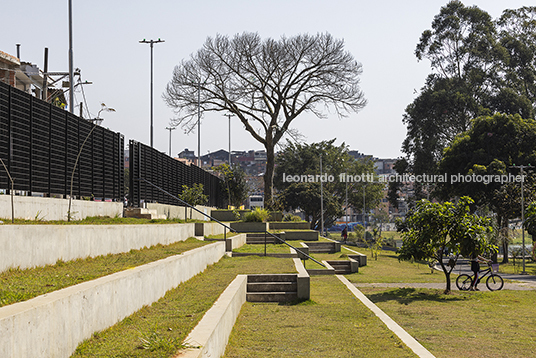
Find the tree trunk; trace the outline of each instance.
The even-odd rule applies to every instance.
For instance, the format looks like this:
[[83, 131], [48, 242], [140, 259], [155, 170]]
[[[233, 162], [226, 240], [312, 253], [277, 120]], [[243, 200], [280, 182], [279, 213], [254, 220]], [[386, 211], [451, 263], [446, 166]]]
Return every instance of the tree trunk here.
[[502, 264], [507, 263], [509, 262], [508, 253], [508, 238], [509, 234], [508, 227], [508, 219], [504, 218], [502, 218], [501, 227], [502, 225], [501, 230], [503, 235], [502, 239], [503, 257]]
[[265, 144], [267, 155], [266, 170], [264, 176], [264, 206], [269, 209], [273, 208], [273, 188], [274, 172], [275, 162], [274, 147], [272, 143], [269, 142]]
[[451, 287], [450, 272], [446, 271], [444, 271], [444, 272], [446, 279], [446, 288], [444, 292], [445, 294], [449, 294], [451, 291]]

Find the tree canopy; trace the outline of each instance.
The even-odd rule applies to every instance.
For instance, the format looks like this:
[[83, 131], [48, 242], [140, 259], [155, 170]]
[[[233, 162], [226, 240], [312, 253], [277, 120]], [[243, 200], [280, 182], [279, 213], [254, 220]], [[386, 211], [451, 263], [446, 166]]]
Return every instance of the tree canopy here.
[[[363, 213], [363, 190], [365, 190], [366, 208], [374, 208], [379, 204], [383, 184], [373, 184], [367, 183], [376, 179], [374, 175], [374, 163], [371, 159], [356, 160], [349, 155], [347, 145], [343, 143], [339, 146], [334, 145], [335, 139], [311, 144], [297, 144], [288, 142], [282, 151], [278, 153], [275, 177], [275, 187], [279, 190], [278, 199], [283, 209], [288, 210], [301, 209], [310, 221], [312, 228], [319, 228], [321, 219], [321, 203], [320, 180], [323, 180], [324, 218], [325, 227], [330, 226], [337, 218], [342, 216], [345, 203], [346, 192], [348, 188], [348, 205]], [[346, 175], [354, 177], [360, 176], [359, 181], [345, 183]], [[322, 173], [320, 169], [320, 156], [322, 156]], [[297, 181], [291, 178], [300, 177]], [[366, 175], [362, 181], [362, 175]], [[341, 177], [342, 173], [345, 177]]]
[[[402, 146], [408, 164], [406, 170], [414, 174], [432, 174], [438, 171], [437, 165], [442, 159], [444, 149], [449, 146], [457, 135], [470, 129], [473, 119], [483, 115], [491, 115], [495, 113], [519, 114], [524, 118], [534, 118], [536, 101], [536, 7], [525, 7], [515, 10], [505, 10], [500, 18], [494, 21], [487, 12], [475, 6], [467, 7], [459, 0], [453, 0], [443, 7], [433, 20], [430, 29], [423, 32], [414, 52], [418, 60], [429, 59], [432, 71], [414, 101], [407, 106], [403, 119], [407, 127], [407, 134]], [[421, 192], [416, 188], [417, 199]]]
[[247, 32], [230, 37], [222, 35], [208, 38], [201, 49], [175, 67], [173, 75], [163, 96], [168, 105], [176, 111], [175, 123], [191, 128], [197, 123], [198, 111], [217, 111], [230, 112], [237, 116], [251, 136], [266, 147], [267, 165], [264, 180], [265, 205], [271, 207], [275, 157], [274, 148], [285, 134], [294, 137], [299, 133], [291, 125], [293, 120], [300, 115], [310, 113], [321, 118], [325, 116], [323, 111], [328, 107], [341, 117], [352, 111], [357, 112], [367, 104], [359, 85], [359, 77], [362, 72], [362, 67], [351, 54], [344, 50], [344, 41], [334, 38], [328, 33], [313, 35], [308, 34], [264, 40], [257, 34]]
[[[457, 203], [448, 202], [440, 203], [433, 203], [424, 199], [419, 201], [413, 211], [406, 219], [402, 227], [403, 246], [399, 250], [399, 258], [403, 260], [435, 260], [441, 267], [445, 275], [446, 281], [445, 293], [449, 293], [451, 289], [450, 275], [460, 255], [468, 256], [474, 253], [479, 254], [491, 250], [495, 250], [494, 246], [490, 245], [486, 239], [486, 233], [490, 231], [489, 219], [477, 216], [470, 212], [470, 206], [474, 201], [469, 197], [461, 197]], [[447, 250], [455, 256], [446, 266], [443, 259]]]
[[[496, 115], [480, 117], [474, 120], [470, 129], [456, 137], [454, 141], [447, 147], [438, 167], [440, 172], [445, 173], [451, 179], [441, 184], [437, 191], [438, 195], [445, 199], [452, 197], [466, 195], [472, 195], [478, 205], [487, 206], [497, 214], [498, 224], [501, 230], [504, 249], [507, 250], [508, 239], [507, 235], [508, 220], [521, 215], [521, 179], [519, 169], [514, 165], [529, 165], [536, 162], [536, 149], [534, 145], [536, 138], [536, 121], [531, 119], [524, 120], [518, 115], [494, 114]], [[536, 199], [536, 178], [530, 173], [523, 179], [525, 187], [524, 195], [527, 200]], [[509, 260], [505, 255], [505, 261]]]
[[238, 207], [247, 199], [249, 192], [248, 185], [247, 185], [244, 172], [239, 165], [235, 164], [231, 166], [225, 163], [212, 168], [223, 178], [222, 188], [229, 205]]

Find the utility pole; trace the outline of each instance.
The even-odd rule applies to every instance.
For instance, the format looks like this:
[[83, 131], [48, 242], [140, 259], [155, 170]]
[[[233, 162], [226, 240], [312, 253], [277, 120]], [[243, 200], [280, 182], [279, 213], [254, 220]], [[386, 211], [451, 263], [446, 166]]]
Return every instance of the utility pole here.
[[320, 154], [320, 179], [321, 199], [321, 235], [325, 234], [324, 233], [324, 218], [323, 199], [323, 189], [322, 170], [322, 154]]
[[153, 147], [153, 45], [156, 43], [166, 42], [165, 41], [158, 38], [158, 40], [148, 40], [144, 39], [138, 42], [141, 43], [146, 43], [150, 44], [151, 61], [150, 82], [150, 145], [152, 149]]
[[[524, 230], [525, 232], [524, 225], [525, 222], [524, 217], [524, 169], [529, 168], [533, 168], [529, 165], [515, 165], [515, 164], [509, 168], [513, 168], [520, 169], [521, 179], [521, 212], [522, 216], [521, 219], [522, 227], [521, 225], [522, 237], [522, 255], [523, 269], [522, 274], [527, 274], [525, 268], [526, 268], [525, 263], [526, 265], [525, 258], [525, 239]], [[508, 255], [508, 252], [503, 254]]]
[[197, 164], [200, 169], [202, 167], [200, 157], [201, 153], [200, 144], [200, 121], [201, 117], [200, 110], [200, 82], [197, 83], [198, 87], [198, 120], [197, 124], [198, 130], [198, 149], [197, 154], [198, 152]]
[[167, 130], [169, 130], [169, 155], [171, 158], [172, 154], [171, 154], [172, 152], [172, 147], [171, 142], [172, 144], [171, 135], [171, 131], [176, 129], [176, 127], [166, 127]]
[[229, 129], [229, 154], [228, 158], [229, 156], [228, 162], [230, 167], [232, 165], [231, 150], [231, 117], [235, 116], [232, 114], [224, 114], [224, 116], [228, 117]]
[[74, 79], [73, 60], [72, 35], [72, 0], [69, 0], [69, 43], [69, 89], [70, 93], [69, 96], [69, 109], [70, 113], [74, 113], [74, 87], [73, 83]]

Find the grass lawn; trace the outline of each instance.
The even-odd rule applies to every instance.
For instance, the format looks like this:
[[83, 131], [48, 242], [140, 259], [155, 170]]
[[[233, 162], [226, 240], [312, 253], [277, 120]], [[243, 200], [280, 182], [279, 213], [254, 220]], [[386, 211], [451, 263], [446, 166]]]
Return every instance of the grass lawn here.
[[517, 357], [534, 357], [536, 350], [536, 332], [533, 328], [536, 324], [536, 291], [514, 291], [506, 290], [491, 292], [466, 292], [454, 291], [448, 295], [443, 295], [442, 290], [424, 289], [411, 289], [359, 288], [362, 292], [437, 357], [502, 357], [506, 358]]
[[296, 271], [292, 259], [281, 259], [266, 257], [241, 257], [231, 258], [225, 257], [217, 263], [208, 267], [204, 272], [181, 284], [175, 289], [170, 291], [161, 299], [150, 306], [145, 307], [117, 324], [106, 330], [94, 334], [92, 338], [80, 344], [73, 357], [169, 357], [175, 354], [185, 338], [233, 279], [239, 274], [270, 273], [291, 273]]
[[[442, 271], [432, 271], [426, 263], [414, 263], [406, 261], [399, 261], [395, 252], [391, 251], [381, 251], [377, 260], [370, 257], [370, 250], [362, 249], [364, 250], [355, 250], [367, 255], [367, 266], [360, 267], [358, 273], [352, 274], [347, 276], [348, 280], [354, 283], [423, 283], [427, 282], [434, 283], [445, 283], [445, 277]], [[456, 276], [453, 271], [451, 275], [451, 284], [455, 285], [454, 280]]]
[[210, 239], [219, 240], [223, 240], [224, 238], [228, 238], [232, 237], [236, 235], [238, 235], [238, 233], [235, 233], [228, 231], [227, 232], [224, 236], [224, 234], [212, 235], [205, 235], [205, 238]]
[[50, 265], [29, 269], [11, 269], [0, 273], [0, 307], [22, 301], [50, 292], [117, 272], [171, 256], [211, 243], [190, 238], [185, 241], [177, 242], [166, 246], [157, 245], [139, 250], [132, 250], [126, 253], [114, 254], [92, 258], [81, 259], [65, 262], [60, 260], [54, 265]]
[[[515, 266], [514, 261], [511, 257], [508, 264], [500, 264], [499, 269], [499, 273], [520, 274], [523, 270], [523, 266], [522, 259], [518, 258], [515, 261]], [[536, 263], [533, 262], [526, 259], [525, 264], [525, 271], [530, 275], [536, 275]], [[500, 263], [500, 258], [499, 261]]]
[[257, 357], [262, 358], [327, 357], [415, 357], [414, 353], [407, 348], [377, 317], [355, 298], [347, 288], [334, 276], [323, 276], [311, 278], [311, 300], [293, 305], [281, 305], [270, 303], [246, 303], [243, 307], [231, 335], [224, 358], [238, 358]]

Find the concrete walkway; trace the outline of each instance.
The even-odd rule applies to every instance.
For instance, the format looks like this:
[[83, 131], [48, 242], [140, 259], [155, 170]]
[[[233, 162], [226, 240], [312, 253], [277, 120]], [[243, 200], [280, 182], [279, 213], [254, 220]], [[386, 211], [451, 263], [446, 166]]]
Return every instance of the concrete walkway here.
[[[446, 289], [446, 283], [354, 283], [355, 287], [390, 288], [417, 288], [440, 289]], [[536, 290], [536, 284], [534, 283], [531, 284], [523, 282], [515, 283], [511, 283], [505, 282], [504, 285], [503, 290]], [[483, 291], [488, 291], [485, 282], [481, 282], [478, 286], [479, 289]], [[458, 290], [456, 285], [455, 280], [451, 279], [451, 290]]]

